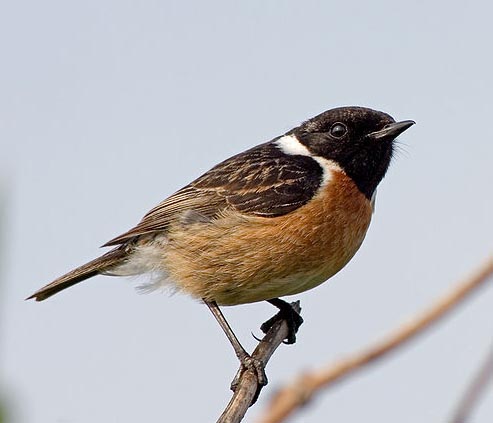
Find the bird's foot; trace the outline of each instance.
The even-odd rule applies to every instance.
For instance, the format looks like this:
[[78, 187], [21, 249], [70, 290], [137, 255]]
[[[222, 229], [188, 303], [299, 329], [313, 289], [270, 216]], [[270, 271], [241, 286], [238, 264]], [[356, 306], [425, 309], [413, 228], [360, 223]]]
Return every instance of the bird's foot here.
[[260, 388], [268, 384], [268, 380], [265, 371], [265, 367], [264, 363], [259, 360], [247, 355], [240, 359], [241, 366], [234, 379], [231, 384], [231, 389], [233, 392], [236, 391], [240, 378], [244, 371], [251, 371], [256, 375], [258, 384]]
[[288, 335], [285, 341], [282, 341], [286, 344], [294, 344], [296, 341], [296, 334], [299, 328], [303, 322], [303, 319], [297, 311], [292, 307], [295, 303], [291, 304], [277, 298], [269, 301], [270, 303], [279, 308], [280, 311], [274, 316], [265, 322], [261, 326], [261, 330], [266, 333], [278, 322], [284, 320], [288, 325]]

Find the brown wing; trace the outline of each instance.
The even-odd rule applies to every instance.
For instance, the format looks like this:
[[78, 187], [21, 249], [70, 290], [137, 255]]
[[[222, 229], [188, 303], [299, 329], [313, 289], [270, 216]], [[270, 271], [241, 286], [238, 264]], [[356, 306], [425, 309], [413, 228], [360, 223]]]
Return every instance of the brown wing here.
[[268, 217], [274, 217], [286, 214], [305, 204], [313, 197], [321, 183], [323, 171], [319, 164], [309, 156], [283, 154], [273, 140], [234, 156], [219, 164], [193, 182], [171, 196], [147, 213], [136, 227], [108, 242], [105, 246], [120, 244], [140, 235], [167, 230], [170, 224], [179, 220], [187, 213], [191, 212], [204, 219], [213, 219], [229, 208], [233, 209], [245, 214]]

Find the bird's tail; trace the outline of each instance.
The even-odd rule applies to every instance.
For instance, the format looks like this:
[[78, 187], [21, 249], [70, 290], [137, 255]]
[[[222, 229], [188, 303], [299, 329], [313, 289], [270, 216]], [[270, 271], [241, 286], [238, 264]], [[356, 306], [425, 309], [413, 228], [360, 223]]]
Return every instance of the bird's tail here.
[[120, 246], [105, 254], [71, 271], [55, 280], [37, 291], [26, 299], [34, 299], [37, 301], [42, 301], [61, 291], [87, 279], [110, 270], [119, 264], [121, 264], [128, 254], [124, 246]]

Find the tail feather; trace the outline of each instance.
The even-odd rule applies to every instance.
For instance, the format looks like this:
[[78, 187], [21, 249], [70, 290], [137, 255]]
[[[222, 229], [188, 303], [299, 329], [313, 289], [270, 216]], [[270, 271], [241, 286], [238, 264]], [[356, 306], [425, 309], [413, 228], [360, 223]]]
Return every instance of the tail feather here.
[[57, 293], [78, 283], [109, 270], [116, 265], [122, 263], [122, 261], [128, 254], [124, 246], [120, 246], [97, 258], [69, 272], [43, 287], [27, 298], [25, 300], [34, 299], [37, 301], [42, 301]]

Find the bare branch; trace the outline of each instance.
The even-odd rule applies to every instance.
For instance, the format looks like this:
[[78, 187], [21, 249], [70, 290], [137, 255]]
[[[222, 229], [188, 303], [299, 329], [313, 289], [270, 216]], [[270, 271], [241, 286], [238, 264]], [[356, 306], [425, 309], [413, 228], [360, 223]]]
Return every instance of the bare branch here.
[[[229, 403], [216, 423], [236, 423], [241, 421], [249, 407], [259, 394], [262, 387], [258, 382], [256, 373], [252, 370], [240, 368], [234, 382], [235, 386], [235, 391]], [[274, 352], [288, 335], [288, 324], [283, 320], [274, 324], [257, 346], [252, 354], [252, 358], [259, 361], [265, 366]], [[300, 314], [301, 310], [299, 301], [291, 303], [293, 309]]]
[[481, 286], [493, 273], [493, 257], [491, 257], [468, 278], [460, 283], [449, 292], [439, 299], [430, 307], [399, 327], [392, 333], [361, 351], [347, 357], [321, 369], [300, 375], [290, 384], [280, 389], [271, 402], [264, 414], [257, 422], [261, 423], [278, 423], [283, 421], [296, 410], [304, 405], [323, 389], [325, 389], [355, 373], [363, 367], [380, 359], [390, 352], [403, 345], [438, 321], [462, 302], [474, 291]]
[[489, 352], [485, 361], [481, 363], [479, 370], [468, 387], [460, 402], [458, 407], [449, 423], [465, 423], [468, 419], [483, 393], [493, 378], [493, 344]]

